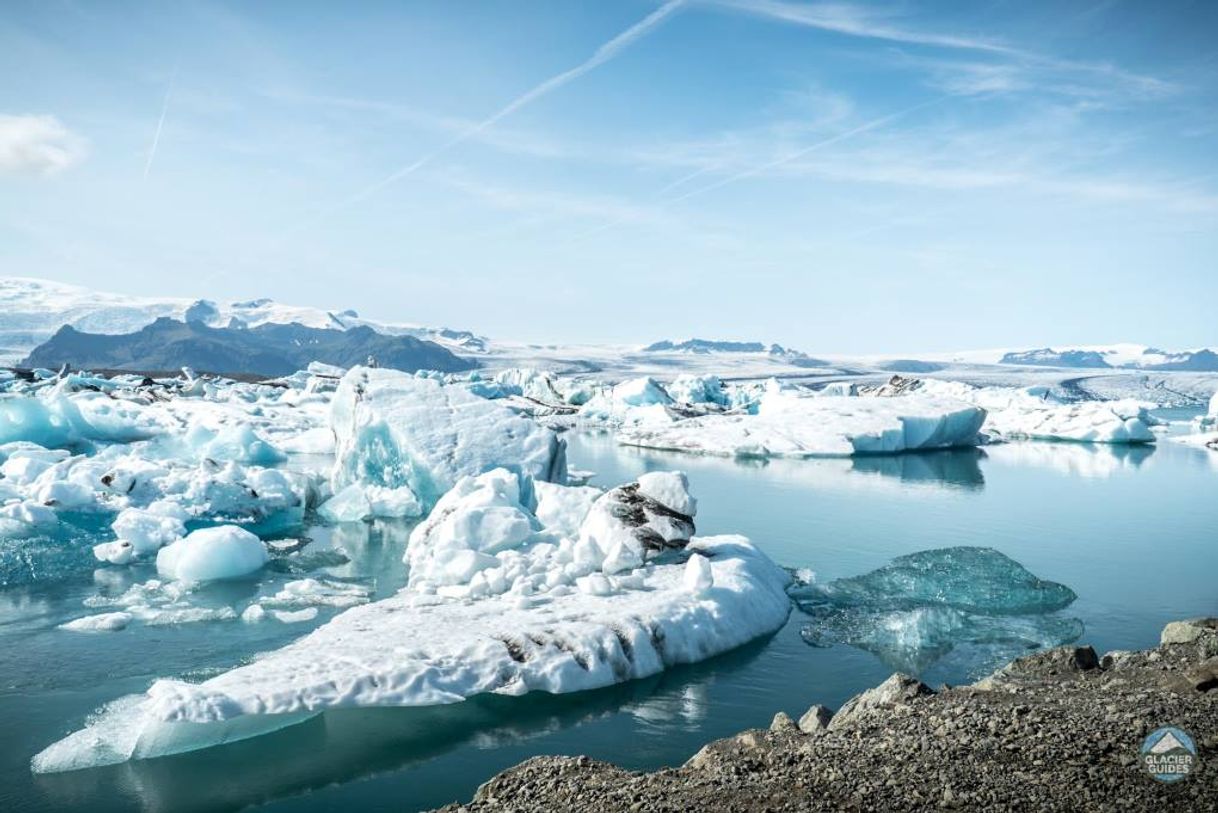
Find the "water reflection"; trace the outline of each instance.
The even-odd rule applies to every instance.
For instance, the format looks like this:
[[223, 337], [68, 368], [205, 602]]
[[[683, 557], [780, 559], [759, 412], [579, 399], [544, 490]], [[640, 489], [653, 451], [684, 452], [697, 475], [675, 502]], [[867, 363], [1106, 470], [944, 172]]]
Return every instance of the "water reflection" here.
[[1061, 474], [1091, 478], [1107, 478], [1117, 474], [1135, 471], [1145, 463], [1156, 451], [1156, 444], [1111, 444], [1031, 441], [1018, 441], [989, 447], [989, 454], [996, 460], [1026, 466], [1050, 469]]
[[981, 449], [969, 448], [906, 453], [897, 455], [885, 455], [861, 456], [852, 458], [852, 472], [867, 474], [877, 474], [909, 483], [930, 484], [974, 490], [983, 488], [986, 482], [979, 463], [986, 458], [986, 452]]
[[[567, 435], [582, 457], [616, 458], [635, 461], [641, 469], [682, 469], [693, 475], [703, 473], [725, 478], [761, 474], [775, 481], [827, 490], [916, 486], [954, 490], [979, 490], [985, 487], [985, 479], [981, 466], [988, 453], [980, 448], [947, 449], [909, 452], [887, 455], [860, 455], [852, 457], [795, 459], [709, 456], [617, 445], [610, 435], [580, 432]], [[616, 485], [614, 478], [627, 479], [630, 475], [619, 475], [601, 470], [594, 481], [603, 486]]]
[[[237, 808], [382, 773], [418, 767], [443, 754], [464, 747], [496, 749], [622, 713], [661, 733], [696, 728], [709, 710], [708, 685], [717, 680], [730, 680], [766, 647], [767, 638], [699, 664], [674, 668], [656, 676], [598, 690], [556, 696], [538, 692], [516, 698], [482, 695], [450, 706], [333, 710], [295, 726], [257, 738], [183, 755], [70, 773], [36, 776], [37, 785], [51, 805], [71, 806], [78, 799], [112, 798], [116, 809], [136, 804], [145, 811], [196, 811]], [[414, 800], [402, 799], [402, 808], [415, 807]]]

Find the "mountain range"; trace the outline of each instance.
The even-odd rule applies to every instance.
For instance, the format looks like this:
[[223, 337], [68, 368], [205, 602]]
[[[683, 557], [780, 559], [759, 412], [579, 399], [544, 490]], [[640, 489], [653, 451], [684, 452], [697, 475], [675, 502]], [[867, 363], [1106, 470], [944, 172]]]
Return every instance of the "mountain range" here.
[[346, 330], [313, 328], [298, 324], [264, 324], [253, 327], [236, 326], [215, 328], [198, 321], [185, 322], [163, 317], [135, 332], [122, 334], [87, 333], [65, 324], [50, 339], [39, 346], [23, 361], [24, 366], [55, 369], [67, 365], [75, 369], [150, 371], [173, 371], [185, 366], [200, 372], [281, 376], [306, 368], [310, 362], [317, 361], [347, 368], [373, 360], [378, 365], [411, 372], [421, 369], [456, 372], [478, 367], [477, 361], [459, 357], [436, 343], [409, 336], [387, 336], [363, 324]]

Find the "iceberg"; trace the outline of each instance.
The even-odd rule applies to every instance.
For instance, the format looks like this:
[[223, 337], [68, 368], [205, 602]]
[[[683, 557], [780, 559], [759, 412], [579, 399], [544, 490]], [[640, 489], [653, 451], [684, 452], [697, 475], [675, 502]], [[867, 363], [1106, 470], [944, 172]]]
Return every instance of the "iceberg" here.
[[[422, 706], [455, 703], [480, 694], [572, 693], [648, 676], [675, 665], [703, 660], [778, 630], [790, 615], [789, 576], [742, 536], [678, 537], [693, 531], [691, 518], [640, 493], [637, 482], [611, 490], [590, 504], [584, 487], [529, 488], [529, 477], [501, 468], [460, 479], [412, 535], [406, 557], [410, 569], [408, 585], [390, 598], [351, 607], [292, 644], [200, 683], [160, 679], [143, 695], [121, 699], [107, 706], [83, 729], [48, 747], [31, 761], [34, 772], [53, 772], [184, 752], [273, 731], [329, 709], [382, 706]], [[291, 608], [311, 604], [346, 606], [366, 600], [366, 594], [301, 579], [256, 606]], [[693, 498], [677, 488], [685, 479], [676, 475], [656, 480], [648, 490], [689, 508]], [[305, 610], [247, 610], [240, 617], [252, 624], [270, 615], [285, 624], [301, 619]], [[548, 500], [553, 514], [566, 505], [573, 514], [546, 528], [533, 509]], [[81, 627], [105, 627], [108, 621], [81, 621]], [[162, 556], [190, 538], [162, 550]], [[606, 568], [613, 556], [624, 561]], [[564, 534], [577, 527], [575, 540]]]
[[1062, 403], [1052, 399], [1045, 387], [1010, 388], [1002, 387], [976, 387], [960, 382], [912, 379], [917, 384], [908, 391], [915, 393], [928, 393], [955, 398], [986, 408], [988, 416], [982, 430], [1003, 439], [1019, 439], [1124, 444], [1151, 443], [1156, 440], [1150, 427], [1158, 422], [1149, 414], [1148, 403], [1130, 399]]
[[185, 582], [201, 582], [242, 578], [260, 569], [269, 559], [265, 544], [255, 535], [235, 526], [217, 526], [197, 530], [161, 549], [156, 556], [157, 571], [163, 576]]
[[729, 396], [719, 376], [709, 375], [702, 376], [687, 374], [683, 374], [674, 379], [666, 388], [668, 394], [677, 402], [691, 405], [698, 404], [712, 404], [720, 406], [729, 406]]
[[581, 691], [652, 675], [672, 666], [706, 659], [776, 630], [785, 622], [791, 605], [785, 591], [788, 576], [741, 536], [697, 537], [688, 548], [707, 560], [710, 581], [699, 576], [696, 593], [688, 588], [682, 563], [646, 567], [642, 589], [626, 589], [603, 595], [578, 590], [555, 596], [546, 604], [522, 609], [507, 595], [462, 602], [406, 590], [388, 599], [350, 609], [291, 645], [199, 684], [162, 680], [145, 694], [107, 706], [86, 728], [45, 749], [31, 761], [34, 772], [53, 772], [184, 752], [276, 730], [333, 707], [416, 706], [453, 703], [478, 694], [520, 695], [532, 691], [559, 693]]
[[330, 419], [336, 440], [336, 455], [331, 480], [335, 493], [354, 483], [394, 489], [409, 488], [423, 507], [431, 506], [464, 475], [475, 475], [501, 466], [536, 480], [563, 483], [566, 478], [565, 443], [554, 433], [504, 407], [473, 394], [464, 388], [391, 370], [356, 367], [343, 377], [334, 395]]
[[756, 414], [709, 415], [681, 420], [663, 426], [653, 425], [629, 427], [620, 431], [616, 440], [625, 445], [723, 456], [804, 458], [899, 452], [978, 445], [978, 433], [987, 415], [982, 408], [956, 400], [931, 396], [880, 399], [826, 396], [818, 397], [802, 396], [786, 391], [770, 390], [761, 401]]
[[807, 583], [791, 590], [796, 605], [813, 619], [800, 630], [805, 641], [814, 647], [843, 643], [874, 653], [889, 667], [912, 674], [920, 674], [957, 648], [968, 647], [978, 652], [970, 670], [978, 675], [1030, 649], [1057, 646], [1076, 639], [1084, 632], [1081, 620], [1057, 614], [1075, 601], [1077, 595], [1065, 585], [1040, 579], [1013, 560], [990, 548], [958, 547], [924, 551], [896, 558], [888, 565], [866, 575], [839, 579], [825, 584]]

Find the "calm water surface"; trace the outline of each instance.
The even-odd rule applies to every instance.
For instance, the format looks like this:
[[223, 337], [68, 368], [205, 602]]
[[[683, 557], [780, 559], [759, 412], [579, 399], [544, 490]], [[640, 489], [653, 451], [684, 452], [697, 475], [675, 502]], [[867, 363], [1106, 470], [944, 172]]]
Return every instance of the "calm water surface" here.
[[[832, 706], [887, 677], [891, 670], [870, 653], [849, 646], [809, 647], [798, 634], [807, 617], [798, 612], [772, 637], [708, 662], [619, 687], [575, 695], [477, 699], [446, 708], [364, 710], [325, 715], [274, 735], [190, 755], [49, 776], [31, 776], [27, 760], [111, 699], [144, 690], [155, 677], [202, 679], [294, 639], [313, 625], [215, 623], [162, 627], [134, 626], [114, 634], [70, 634], [54, 626], [85, 613], [80, 601], [102, 589], [118, 590], [153, 573], [104, 571], [46, 585], [0, 589], [0, 716], [6, 741], [0, 752], [0, 811], [45, 811], [57, 809], [179, 811], [230, 809], [259, 805], [270, 811], [413, 810], [467, 798], [492, 774], [535, 754], [582, 753], [638, 769], [680, 764], [708, 740], [767, 723], [778, 709], [797, 715], [817, 701]], [[618, 448], [608, 436], [571, 435], [571, 465], [597, 472], [594, 483], [611, 486], [649, 470], [684, 469], [699, 500], [698, 532], [747, 534], [784, 567], [811, 569], [819, 581], [866, 573], [905, 553], [959, 545], [990, 545], [1038, 576], [1069, 585], [1079, 596], [1067, 612], [1085, 623], [1083, 639], [1101, 650], [1150, 647], [1166, 620], [1218, 612], [1218, 456], [1166, 442], [1142, 449], [1058, 444], [1014, 444], [986, 449], [881, 458], [755, 464]], [[382, 596], [401, 585], [400, 558], [407, 527], [314, 530], [317, 550], [342, 545], [352, 561], [320, 572], [366, 581]], [[975, 674], [979, 664], [964, 650], [950, 653], [923, 670], [927, 682], [963, 682]], [[209, 600], [240, 605], [258, 585], [217, 586]], [[290, 573], [269, 573], [264, 580], [294, 578]]]

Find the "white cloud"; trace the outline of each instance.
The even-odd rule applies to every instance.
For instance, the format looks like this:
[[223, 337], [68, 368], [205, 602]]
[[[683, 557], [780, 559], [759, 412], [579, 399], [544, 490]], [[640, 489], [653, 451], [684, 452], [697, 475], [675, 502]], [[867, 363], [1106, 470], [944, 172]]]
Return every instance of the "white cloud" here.
[[71, 131], [52, 115], [14, 115], [0, 114], [0, 173], [30, 173], [42, 175], [50, 175], [74, 166], [82, 160], [86, 151], [86, 144], [84, 139]]

